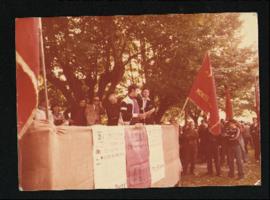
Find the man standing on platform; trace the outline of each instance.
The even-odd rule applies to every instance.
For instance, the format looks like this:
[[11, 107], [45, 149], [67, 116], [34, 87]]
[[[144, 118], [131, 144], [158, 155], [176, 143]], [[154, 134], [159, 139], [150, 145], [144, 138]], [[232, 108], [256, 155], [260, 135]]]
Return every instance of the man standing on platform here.
[[127, 124], [133, 125], [140, 122], [140, 120], [144, 120], [145, 118], [145, 114], [141, 113], [140, 112], [140, 108], [138, 103], [137, 98], [139, 92], [138, 90], [138, 86], [134, 84], [133, 84], [128, 87], [128, 95], [122, 100], [120, 108], [121, 115], [125, 125], [129, 125]]
[[101, 104], [100, 98], [97, 96], [96, 95], [93, 99], [93, 103], [91, 104], [87, 104], [86, 107], [85, 113], [86, 115], [87, 125], [101, 124], [101, 116], [104, 112], [104, 110]]
[[149, 96], [150, 96], [150, 90], [148, 88], [144, 88], [142, 91], [142, 97], [140, 98], [138, 98], [138, 103], [140, 107], [140, 111], [141, 113], [145, 113], [146, 115], [144, 120], [142, 120], [142, 123], [147, 124], [154, 124], [154, 118], [153, 116], [155, 111], [155, 107], [153, 102], [152, 101]]
[[119, 120], [120, 116], [120, 105], [118, 101], [117, 97], [115, 93], [112, 93], [108, 95], [108, 97], [105, 102], [104, 105], [107, 114], [108, 120], [107, 125], [111, 126], [114, 125], [118, 125]]
[[70, 121], [71, 125], [80, 126], [86, 126], [87, 124], [85, 112], [86, 104], [86, 100], [83, 98], [81, 98], [81, 99], [78, 106], [77, 105], [76, 109], [72, 110], [71, 113], [71, 119]]

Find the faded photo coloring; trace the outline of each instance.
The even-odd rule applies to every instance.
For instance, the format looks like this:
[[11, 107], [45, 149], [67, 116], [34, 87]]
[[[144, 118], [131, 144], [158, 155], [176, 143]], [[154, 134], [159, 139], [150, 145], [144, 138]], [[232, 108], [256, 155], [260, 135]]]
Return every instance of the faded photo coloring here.
[[18, 147], [18, 188], [22, 191], [53, 190], [74, 190], [187, 187], [214, 186], [234, 186], [251, 185], [257, 188], [261, 183], [260, 122], [258, 32], [257, 13], [217, 13], [138, 15], [39, 17], [16, 18], [15, 23]]

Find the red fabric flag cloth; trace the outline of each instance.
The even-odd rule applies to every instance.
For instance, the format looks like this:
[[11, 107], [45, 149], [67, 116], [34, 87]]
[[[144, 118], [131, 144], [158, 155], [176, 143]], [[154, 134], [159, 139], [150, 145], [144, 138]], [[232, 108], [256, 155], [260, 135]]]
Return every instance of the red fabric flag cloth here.
[[209, 124], [208, 122], [210, 132], [214, 135], [219, 135], [221, 129], [219, 115], [217, 103], [216, 90], [215, 81], [212, 72], [210, 60], [208, 53], [207, 53], [204, 58], [201, 69], [200, 69], [194, 82], [192, 86], [191, 90], [189, 94], [189, 98], [193, 103], [199, 107], [204, 111], [210, 113]]
[[16, 75], [17, 97], [17, 117], [18, 137], [21, 138], [27, 128], [31, 123], [33, 119], [34, 114], [38, 104], [38, 90], [37, 79], [39, 72], [40, 63], [39, 34], [39, 18], [19, 18], [21, 19], [16, 19], [15, 24], [16, 28], [15, 32], [16, 50]]
[[225, 90], [226, 96], [226, 119], [227, 121], [233, 119], [233, 111], [231, 99], [230, 93], [228, 88], [226, 86], [226, 92]]
[[151, 186], [151, 176], [149, 158], [149, 150], [147, 134], [146, 129], [143, 127], [134, 127], [130, 126], [125, 128], [125, 132], [126, 154], [126, 160], [127, 180], [128, 188], [150, 188]]

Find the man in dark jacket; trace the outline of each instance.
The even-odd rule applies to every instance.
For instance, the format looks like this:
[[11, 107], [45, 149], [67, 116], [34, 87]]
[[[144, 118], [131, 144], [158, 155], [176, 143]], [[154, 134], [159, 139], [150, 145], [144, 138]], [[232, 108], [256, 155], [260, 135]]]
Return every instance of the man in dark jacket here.
[[108, 120], [107, 125], [111, 126], [112, 125], [118, 125], [120, 114], [120, 104], [118, 102], [118, 98], [117, 100], [116, 94], [112, 93], [108, 96], [108, 98], [104, 104], [105, 104], [104, 106], [107, 114]]
[[81, 126], [86, 126], [87, 124], [85, 109], [86, 109], [86, 100], [82, 98], [79, 103], [79, 104], [75, 106], [72, 110], [70, 109], [66, 110], [65, 112], [65, 116], [68, 117], [68, 113], [70, 112], [71, 114], [70, 125]]
[[207, 144], [208, 131], [208, 127], [206, 122], [204, 121], [206, 120], [201, 120], [201, 123], [198, 129], [199, 139], [198, 152], [199, 156], [199, 160], [204, 163], [206, 160], [206, 152], [207, 154], [206, 150]]
[[213, 169], [212, 164], [213, 160], [214, 160], [216, 172], [216, 176], [220, 176], [220, 166], [219, 149], [219, 138], [218, 136], [214, 136], [207, 128], [207, 133], [205, 146], [205, 150], [207, 162], [207, 173], [208, 175], [212, 175], [213, 173]]
[[183, 143], [182, 142], [183, 148], [183, 156], [182, 160], [183, 166], [183, 174], [186, 174], [188, 170], [189, 165], [190, 167], [190, 174], [194, 174], [196, 157], [197, 157], [198, 134], [196, 128], [195, 130], [194, 123], [189, 121], [186, 127], [183, 131], [182, 139]]

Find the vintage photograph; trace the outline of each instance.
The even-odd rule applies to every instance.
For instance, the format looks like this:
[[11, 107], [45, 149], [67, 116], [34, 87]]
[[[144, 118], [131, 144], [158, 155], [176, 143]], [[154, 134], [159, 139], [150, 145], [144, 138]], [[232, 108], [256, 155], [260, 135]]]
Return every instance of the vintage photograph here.
[[225, 12], [221, 13], [120, 15], [108, 16], [86, 16], [28, 17], [15, 19], [16, 64], [18, 151], [18, 187], [20, 191], [59, 190], [74, 190], [187, 187], [216, 186], [261, 186], [261, 180], [259, 63], [258, 44], [258, 29], [257, 12]]

